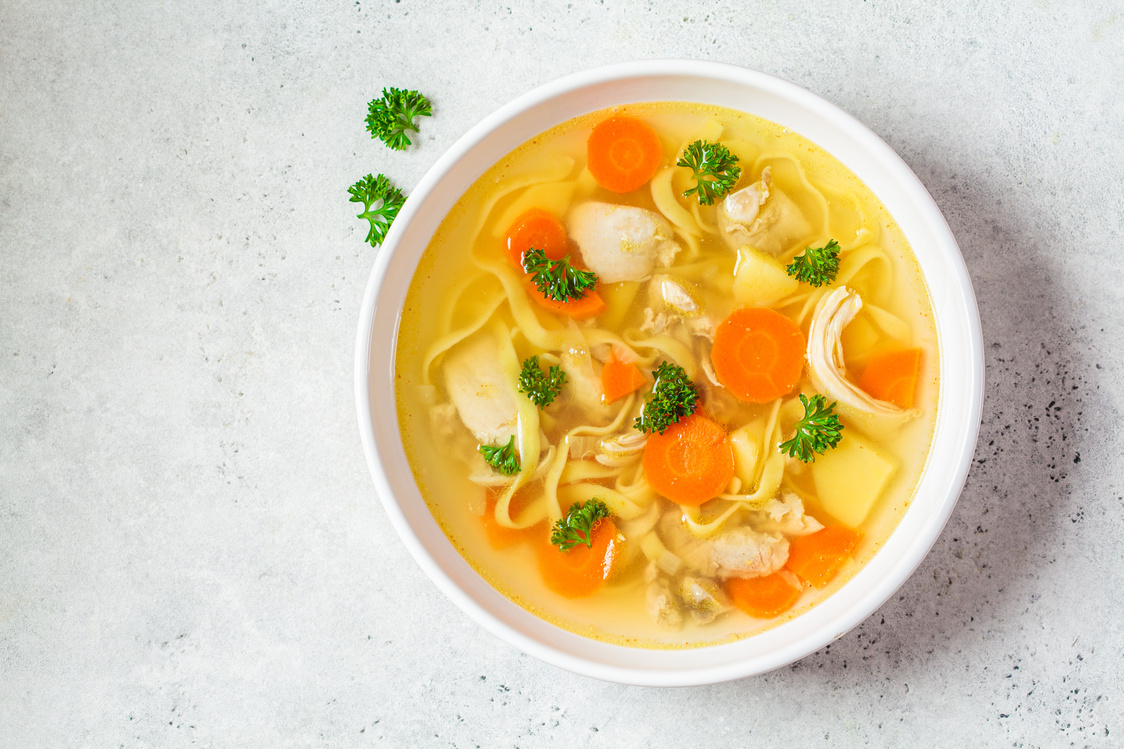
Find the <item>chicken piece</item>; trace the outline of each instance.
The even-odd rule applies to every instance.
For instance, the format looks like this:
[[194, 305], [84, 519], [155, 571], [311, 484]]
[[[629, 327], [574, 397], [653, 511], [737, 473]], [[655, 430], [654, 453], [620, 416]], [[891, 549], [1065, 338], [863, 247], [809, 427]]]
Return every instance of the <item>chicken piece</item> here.
[[790, 545], [785, 536], [761, 533], [744, 527], [724, 532], [712, 542], [711, 557], [718, 568], [718, 576], [723, 577], [738, 577], [749, 578], [766, 576], [781, 569], [787, 560]]
[[601, 282], [638, 281], [649, 276], [657, 265], [669, 266], [680, 247], [672, 238], [672, 228], [658, 213], [643, 208], [586, 201], [571, 210], [566, 220], [568, 234], [578, 247], [584, 264], [598, 275]]
[[661, 580], [655, 580], [650, 583], [646, 591], [645, 604], [647, 612], [662, 629], [679, 629], [682, 625], [682, 615], [674, 596], [665, 582]]
[[892, 403], [873, 398], [848, 380], [840, 338], [843, 328], [850, 322], [862, 307], [861, 296], [842, 286], [822, 298], [815, 309], [809, 331], [806, 354], [811, 379], [815, 388], [823, 394], [829, 402], [837, 402], [840, 414], [850, 418], [867, 431], [896, 427], [917, 415], [917, 411], [903, 409]]
[[678, 592], [681, 599], [693, 618], [700, 624], [705, 624], [711, 622], [720, 614], [727, 610], [730, 605], [718, 584], [711, 579], [691, 577], [687, 576], [681, 580], [678, 587]]
[[766, 167], [762, 172], [761, 180], [729, 195], [719, 204], [717, 213], [719, 230], [727, 245], [736, 250], [747, 246], [776, 255], [786, 251], [795, 243], [809, 235], [812, 228], [798, 206], [780, 190], [772, 186], [771, 167]]
[[494, 445], [505, 443], [516, 433], [518, 416], [517, 385], [508, 378], [499, 362], [498, 344], [488, 335], [478, 335], [459, 344], [448, 353], [443, 366], [446, 390], [461, 420], [481, 444]]
[[567, 378], [564, 393], [573, 403], [585, 412], [588, 424], [603, 425], [612, 420], [613, 408], [603, 402], [603, 386], [601, 380], [600, 364], [596, 363], [583, 336], [577, 334], [560, 352], [560, 365]]
[[660, 305], [668, 311], [685, 318], [698, 315], [700, 311], [700, 306], [693, 292], [688, 288], [686, 283], [670, 275], [660, 274], [653, 277], [648, 285], [649, 302], [654, 305]]
[[770, 500], [757, 514], [757, 521], [752, 524], [757, 531], [768, 533], [779, 533], [788, 536], [808, 535], [822, 529], [824, 526], [812, 516], [806, 514], [800, 497], [790, 492], [784, 492], [781, 498]]
[[602, 465], [616, 467], [629, 465], [640, 460], [647, 440], [647, 434], [633, 429], [622, 434], [616, 434], [601, 438], [599, 445], [599, 450], [595, 458]]

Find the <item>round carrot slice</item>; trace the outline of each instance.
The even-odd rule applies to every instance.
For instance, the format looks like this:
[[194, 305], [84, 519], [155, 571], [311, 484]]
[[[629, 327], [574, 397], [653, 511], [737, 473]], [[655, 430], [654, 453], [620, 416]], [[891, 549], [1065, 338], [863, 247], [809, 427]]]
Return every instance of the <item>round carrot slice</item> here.
[[721, 425], [695, 412], [667, 428], [663, 434], [651, 433], [646, 442], [643, 455], [643, 465], [648, 482], [660, 494], [681, 505], [696, 506], [716, 496], [729, 484], [735, 469], [733, 454], [725, 431]]
[[752, 403], [767, 403], [792, 391], [799, 381], [803, 371], [805, 336], [796, 323], [772, 309], [747, 307], [736, 310], [716, 328], [712, 350], [712, 360], [716, 376], [729, 391], [741, 400]]
[[589, 596], [602, 586], [606, 580], [610, 577], [621, 550], [616, 538], [617, 530], [613, 520], [604, 517], [594, 525], [591, 533], [592, 547], [580, 544], [566, 551], [548, 543], [538, 546], [538, 560], [540, 573], [544, 582], [548, 588], [567, 598], [575, 598]]
[[560, 220], [548, 211], [538, 208], [532, 208], [520, 215], [508, 230], [505, 242], [506, 253], [510, 262], [523, 271], [523, 254], [531, 248], [543, 250], [547, 258], [558, 261], [569, 253], [569, 241], [564, 227]]
[[626, 193], [640, 188], [655, 175], [663, 156], [661, 145], [656, 131], [639, 119], [625, 116], [615, 116], [607, 119], [594, 126], [587, 142], [587, 164], [590, 172], [599, 185], [613, 192]]

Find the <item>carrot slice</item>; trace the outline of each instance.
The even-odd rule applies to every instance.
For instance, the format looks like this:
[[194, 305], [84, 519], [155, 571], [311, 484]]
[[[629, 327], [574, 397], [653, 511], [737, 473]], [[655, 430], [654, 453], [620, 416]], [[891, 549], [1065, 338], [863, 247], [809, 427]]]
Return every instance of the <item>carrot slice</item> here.
[[797, 324], [774, 310], [766, 308], [745, 307], [736, 310], [716, 328], [712, 350], [712, 360], [716, 376], [729, 391], [743, 401], [754, 403], [767, 403], [792, 391], [799, 381], [803, 370], [805, 337]]
[[559, 260], [569, 252], [569, 241], [564, 227], [560, 220], [548, 211], [537, 208], [532, 208], [520, 215], [508, 230], [505, 241], [505, 251], [510, 262], [522, 271], [523, 267], [523, 254], [531, 248], [542, 249], [548, 259]]
[[[487, 538], [492, 548], [499, 550], [509, 548], [539, 535], [543, 532], [541, 522], [527, 528], [517, 529], [509, 528], [499, 524], [495, 517], [495, 506], [498, 498], [495, 490], [489, 489], [486, 495], [486, 509], [481, 521]], [[509, 514], [514, 518], [518, 518], [525, 504], [526, 494], [518, 490], [509, 504]]]
[[604, 366], [601, 373], [601, 377], [603, 389], [603, 400], [604, 404], [610, 404], [637, 390], [646, 383], [646, 379], [641, 371], [633, 363], [621, 361], [614, 352]]
[[768, 576], [752, 578], [732, 578], [727, 584], [727, 591], [735, 606], [750, 616], [756, 618], [766, 619], [775, 617], [791, 608], [802, 594], [802, 589], [792, 581], [791, 576], [779, 571]]
[[621, 547], [617, 540], [617, 528], [611, 519], [603, 518], [594, 525], [591, 534], [593, 544], [591, 548], [581, 543], [565, 552], [548, 542], [538, 545], [538, 561], [541, 577], [548, 588], [567, 598], [575, 598], [589, 596], [602, 586], [611, 575], [614, 567], [620, 557]]
[[616, 116], [605, 120], [594, 126], [587, 142], [587, 164], [590, 172], [599, 185], [615, 193], [628, 193], [641, 187], [653, 177], [663, 158], [662, 148], [656, 131], [639, 119], [625, 116]]
[[607, 305], [596, 289], [586, 291], [581, 298], [562, 302], [549, 298], [532, 283], [528, 282], [527, 288], [529, 296], [545, 309], [553, 313], [577, 319], [586, 319], [598, 316], [607, 309]]
[[858, 382], [859, 387], [875, 398], [890, 402], [904, 409], [912, 408], [915, 391], [920, 372], [921, 348], [912, 348], [878, 354], [871, 357]]
[[643, 465], [648, 482], [660, 494], [681, 505], [696, 506], [718, 495], [729, 483], [734, 474], [735, 467], [732, 449], [723, 426], [695, 412], [668, 428], [663, 434], [653, 433], [649, 435], [644, 448]]
[[807, 583], [817, 588], [822, 588], [837, 574], [844, 564], [852, 555], [863, 535], [861, 531], [840, 525], [826, 527], [815, 533], [794, 538], [790, 543], [789, 554], [785, 567]]

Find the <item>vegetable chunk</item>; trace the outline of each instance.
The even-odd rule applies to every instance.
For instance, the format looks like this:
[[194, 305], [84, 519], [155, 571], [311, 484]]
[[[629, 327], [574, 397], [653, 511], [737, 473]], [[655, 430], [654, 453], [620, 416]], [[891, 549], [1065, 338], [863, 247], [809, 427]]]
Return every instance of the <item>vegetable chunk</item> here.
[[858, 526], [865, 520], [871, 508], [882, 493], [896, 470], [896, 464], [871, 443], [852, 432], [832, 450], [821, 456], [810, 466], [816, 490], [824, 510], [840, 521], [851, 526]]

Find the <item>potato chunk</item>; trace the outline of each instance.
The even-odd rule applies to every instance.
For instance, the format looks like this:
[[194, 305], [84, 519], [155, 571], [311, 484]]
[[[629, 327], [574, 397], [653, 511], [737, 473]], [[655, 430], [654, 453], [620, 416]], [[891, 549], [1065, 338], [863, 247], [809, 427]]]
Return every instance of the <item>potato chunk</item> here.
[[851, 527], [857, 527], [865, 520], [872, 507], [884, 490], [897, 468], [895, 462], [853, 431], [846, 432], [837, 447], [818, 457], [811, 466], [811, 470], [816, 491], [824, 510], [841, 522]]

